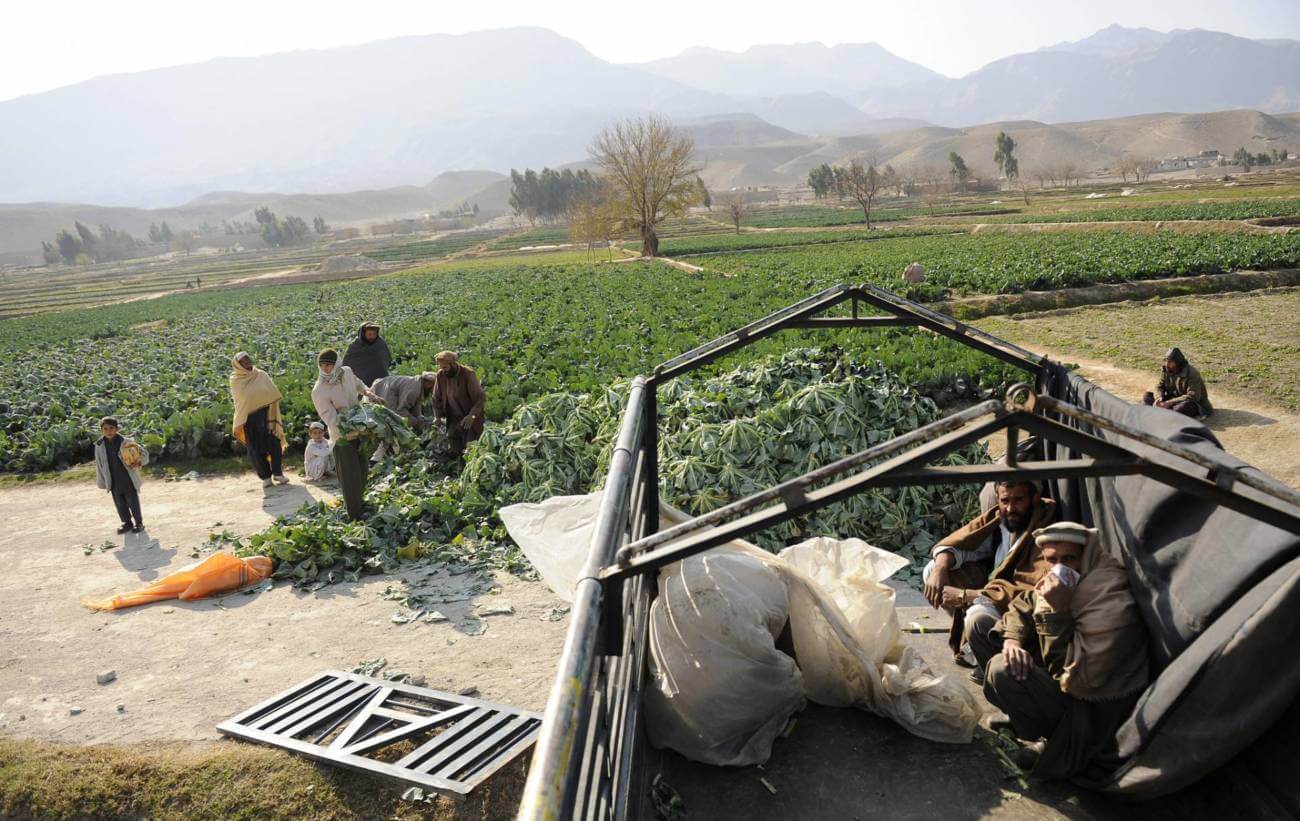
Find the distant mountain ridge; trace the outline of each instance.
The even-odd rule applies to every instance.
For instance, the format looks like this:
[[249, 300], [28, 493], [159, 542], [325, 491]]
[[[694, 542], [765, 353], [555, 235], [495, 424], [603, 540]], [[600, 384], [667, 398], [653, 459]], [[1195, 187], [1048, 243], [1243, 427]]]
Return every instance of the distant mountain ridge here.
[[[1004, 58], [961, 78], [947, 78], [870, 43], [829, 46], [813, 43], [756, 46], [738, 53], [699, 48], [646, 64], [614, 64], [596, 57], [576, 42], [541, 28], [512, 28], [461, 35], [412, 36], [351, 47], [228, 59], [104, 78], [0, 103], [0, 202], [67, 201], [142, 207], [178, 206], [213, 190], [335, 192], [398, 190], [454, 169], [494, 169], [555, 166], [582, 160], [592, 136], [614, 118], [654, 111], [683, 124], [733, 114], [747, 114], [801, 138], [782, 137], [774, 142], [838, 145], [893, 143], [892, 133], [917, 142], [910, 149], [924, 154], [934, 134], [916, 129], [929, 124], [953, 128], [991, 122], [1074, 123], [1166, 111], [1197, 112], [1249, 108], [1266, 114], [1300, 110], [1300, 41], [1254, 40], [1201, 30], [1161, 32], [1112, 26], [1086, 38]], [[787, 178], [792, 157], [716, 159], [734, 170], [719, 177], [742, 179]], [[758, 146], [757, 125], [732, 126], [738, 145]], [[1089, 157], [1103, 156], [1106, 149], [1081, 145]]]

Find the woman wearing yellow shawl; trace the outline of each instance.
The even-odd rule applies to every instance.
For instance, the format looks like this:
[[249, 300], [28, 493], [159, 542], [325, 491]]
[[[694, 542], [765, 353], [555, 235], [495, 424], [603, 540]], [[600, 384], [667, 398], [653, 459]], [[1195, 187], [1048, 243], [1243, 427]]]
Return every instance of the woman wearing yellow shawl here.
[[249, 354], [242, 351], [235, 354], [232, 360], [233, 369], [230, 378], [230, 386], [234, 408], [232, 431], [235, 438], [246, 445], [252, 465], [264, 487], [270, 487], [273, 481], [285, 485], [290, 481], [283, 473], [282, 462], [283, 450], [287, 446], [279, 406], [281, 395], [270, 376], [262, 370], [255, 368]]

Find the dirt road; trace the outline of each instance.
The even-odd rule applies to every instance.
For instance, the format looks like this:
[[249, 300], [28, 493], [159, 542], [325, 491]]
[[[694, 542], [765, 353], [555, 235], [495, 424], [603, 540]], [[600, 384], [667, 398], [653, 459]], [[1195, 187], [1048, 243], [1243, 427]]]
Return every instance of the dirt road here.
[[[1215, 410], [1206, 422], [1227, 451], [1292, 487], [1300, 488], [1300, 415], [1233, 393], [1226, 393], [1214, 386], [1209, 387]], [[1035, 352], [1044, 354], [1057, 361], [1078, 365], [1078, 373], [1098, 386], [1129, 401], [1139, 401], [1144, 392], [1152, 390], [1155, 381], [1152, 374], [1084, 358], [1064, 352], [1048, 351], [1033, 346]]]
[[[0, 490], [8, 525], [0, 540], [0, 728], [2, 734], [79, 743], [210, 739], [218, 722], [326, 668], [351, 668], [365, 660], [386, 657], [388, 668], [426, 676], [428, 687], [456, 692], [473, 687], [485, 698], [535, 710], [543, 708], [567, 621], [562, 602], [543, 585], [504, 574], [485, 580], [419, 564], [397, 576], [374, 576], [307, 594], [281, 582], [268, 592], [192, 602], [167, 602], [117, 612], [93, 613], [79, 603], [83, 597], [102, 598], [135, 589], [196, 561], [191, 552], [214, 531], [252, 533], [311, 498], [328, 497], [329, 492], [299, 482], [265, 491], [250, 475], [145, 484], [142, 494], [147, 533], [118, 537], [111, 500], [91, 483], [61, 483]], [[401, 603], [382, 597], [389, 587], [399, 595], [409, 584], [437, 593], [446, 622], [394, 624]], [[508, 604], [513, 615], [483, 615], [483, 608]], [[114, 669], [116, 681], [98, 686], [97, 672]], [[106, 539], [114, 548], [100, 552]]]

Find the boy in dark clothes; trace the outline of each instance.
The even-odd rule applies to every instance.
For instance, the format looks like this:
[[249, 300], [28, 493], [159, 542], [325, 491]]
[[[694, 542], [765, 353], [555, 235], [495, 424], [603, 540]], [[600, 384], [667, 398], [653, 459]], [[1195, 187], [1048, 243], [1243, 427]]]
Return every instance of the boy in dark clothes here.
[[104, 417], [99, 424], [103, 435], [94, 445], [97, 487], [110, 491], [122, 525], [116, 530], [119, 534], [144, 531], [142, 519], [139, 492], [141, 478], [138, 467], [148, 462], [148, 452], [131, 439], [119, 435], [119, 423], [115, 417]]

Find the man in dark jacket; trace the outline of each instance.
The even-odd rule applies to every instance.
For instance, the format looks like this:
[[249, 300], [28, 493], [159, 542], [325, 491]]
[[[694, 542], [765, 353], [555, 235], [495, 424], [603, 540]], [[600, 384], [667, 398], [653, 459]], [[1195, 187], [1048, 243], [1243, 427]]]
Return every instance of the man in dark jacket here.
[[477, 376], [472, 369], [459, 363], [458, 356], [455, 352], [443, 351], [436, 355], [437, 371], [431, 398], [434, 417], [444, 419], [455, 452], [461, 456], [469, 443], [479, 438], [483, 432], [485, 395]]
[[366, 321], [361, 325], [357, 337], [348, 347], [343, 359], [343, 366], [350, 368], [355, 376], [369, 387], [377, 380], [387, 376], [392, 363], [392, 357], [386, 343], [380, 335], [380, 325]]
[[1208, 398], [1205, 382], [1195, 367], [1190, 364], [1180, 349], [1175, 347], [1167, 353], [1156, 392], [1148, 392], [1144, 397], [1145, 404], [1169, 409], [1194, 418], [1206, 418], [1214, 410]]

